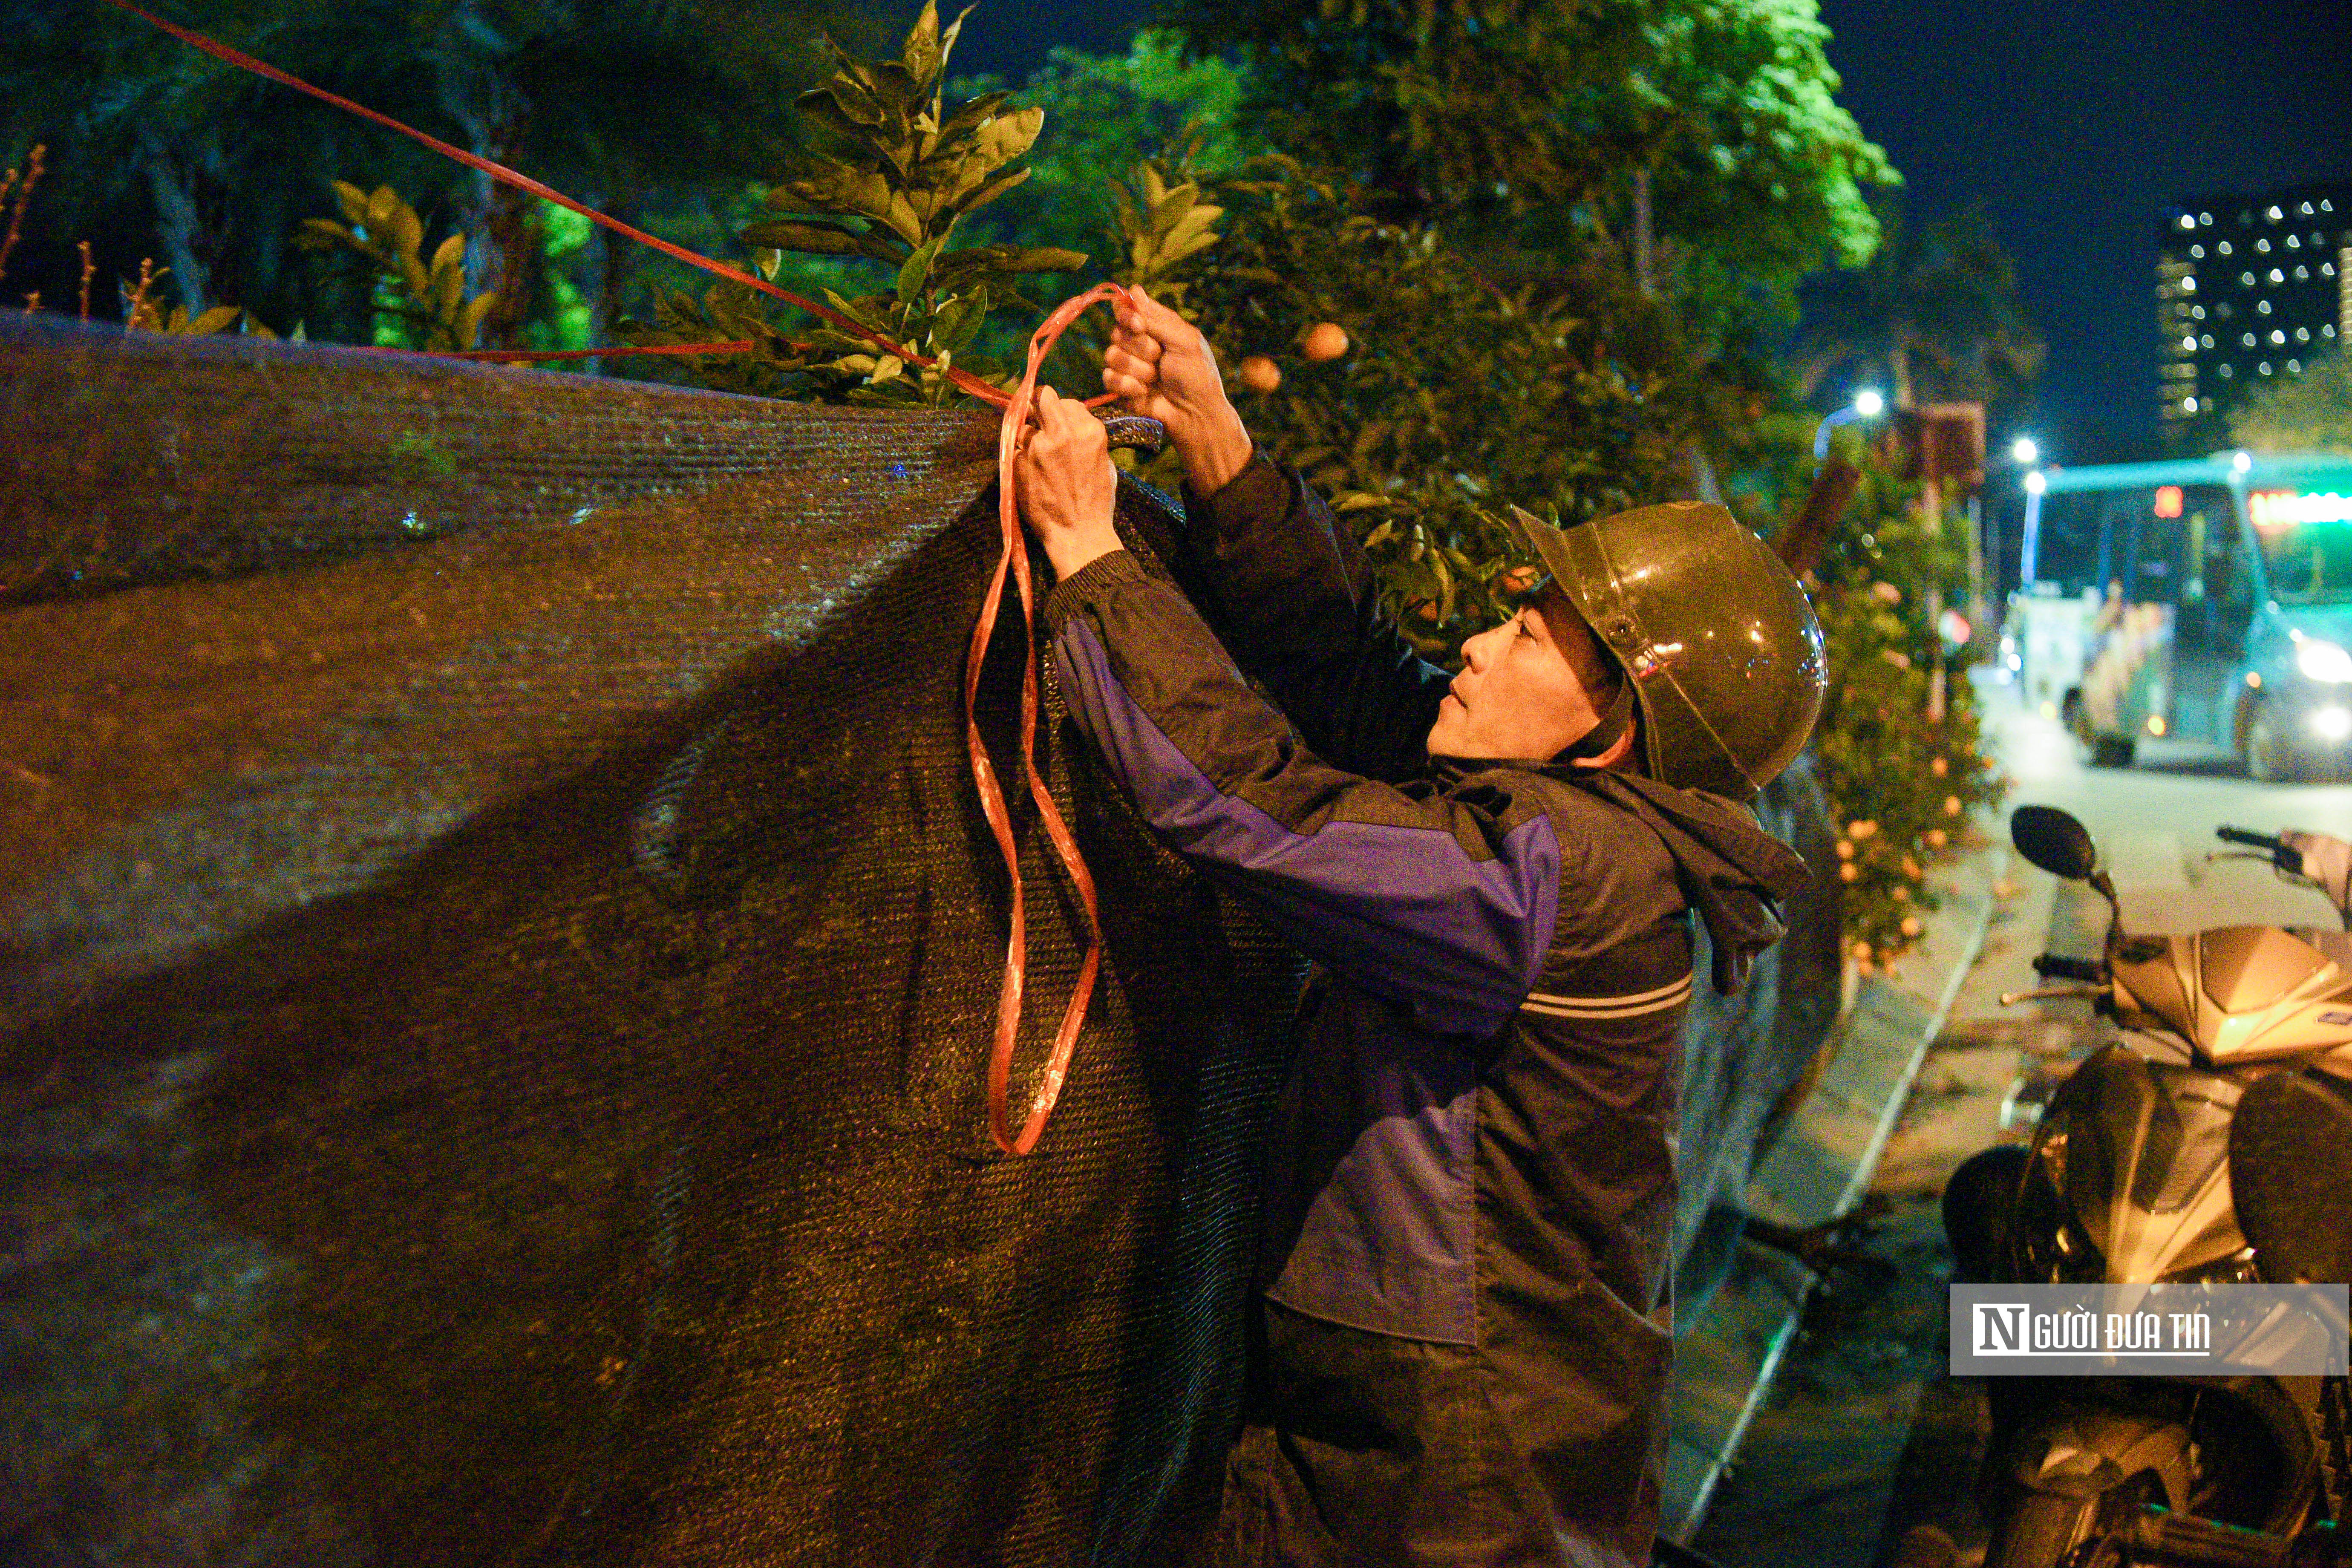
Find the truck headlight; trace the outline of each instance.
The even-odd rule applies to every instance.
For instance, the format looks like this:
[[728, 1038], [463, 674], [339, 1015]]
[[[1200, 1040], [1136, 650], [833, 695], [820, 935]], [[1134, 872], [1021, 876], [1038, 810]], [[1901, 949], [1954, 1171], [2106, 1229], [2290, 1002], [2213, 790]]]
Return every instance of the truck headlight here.
[[2315, 682], [2330, 683], [2352, 683], [2352, 655], [2337, 643], [2314, 639], [2304, 639], [2296, 646], [2296, 662], [2302, 674]]

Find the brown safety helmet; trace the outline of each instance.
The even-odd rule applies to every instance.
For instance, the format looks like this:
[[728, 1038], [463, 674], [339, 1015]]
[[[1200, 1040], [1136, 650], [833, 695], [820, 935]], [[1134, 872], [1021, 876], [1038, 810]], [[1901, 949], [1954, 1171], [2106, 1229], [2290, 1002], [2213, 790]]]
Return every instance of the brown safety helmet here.
[[1747, 801], [1786, 767], [1809, 738], [1827, 689], [1821, 627], [1802, 588], [1779, 557], [1719, 504], [1674, 501], [1610, 516], [1562, 530], [1513, 506], [1510, 516], [1524, 540], [1625, 674], [1640, 713], [1643, 769], [1658, 781]]

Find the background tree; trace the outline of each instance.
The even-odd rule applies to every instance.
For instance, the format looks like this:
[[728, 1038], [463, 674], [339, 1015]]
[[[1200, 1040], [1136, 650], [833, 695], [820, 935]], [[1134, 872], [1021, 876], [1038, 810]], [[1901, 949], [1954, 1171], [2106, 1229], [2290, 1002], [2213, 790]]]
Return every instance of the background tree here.
[[1890, 204], [1883, 226], [1887, 240], [1866, 268], [1822, 277], [1807, 292], [1807, 327], [1799, 342], [1798, 391], [1810, 399], [1833, 377], [1881, 384], [1897, 407], [1961, 399], [1998, 407], [2021, 397], [2040, 373], [2047, 348], [2019, 301], [2015, 266], [1979, 207], [1922, 226], [1910, 226]]
[[[1031, 179], [974, 221], [975, 232], [1002, 240], [1041, 236], [1062, 241], [1109, 230], [1114, 204], [1106, 176], [1124, 177], [1140, 162], [1192, 142], [1185, 162], [1192, 174], [1210, 180], [1230, 175], [1273, 148], [1240, 111], [1248, 86], [1241, 68], [1218, 56], [1187, 57], [1182, 39], [1171, 31], [1139, 30], [1126, 55], [1091, 55], [1061, 47], [1049, 51], [1046, 64], [1013, 89], [1019, 101], [1044, 109], [1054, 127], [1030, 157]], [[971, 98], [1009, 85], [984, 76], [950, 83], [951, 95]]]
[[2341, 349], [2305, 361], [2299, 375], [2277, 376], [2250, 391], [2230, 418], [2229, 432], [2232, 445], [2262, 452], [2323, 451], [2352, 454], [2352, 358]]
[[[793, 139], [792, 96], [818, 74], [811, 40], [822, 27], [859, 41], [872, 33], [866, 0], [621, 0], [594, 7], [561, 0], [364, 0], [302, 6], [287, 0], [182, 0], [171, 18], [484, 155], [511, 163], [616, 215], [662, 222], [707, 209], [707, 192], [773, 173]], [[284, 265], [288, 237], [303, 218], [335, 211], [331, 181], [393, 184], [431, 218], [453, 221], [470, 232], [468, 291], [501, 290], [494, 337], [516, 339], [541, 276], [545, 239], [536, 205], [511, 197], [402, 140], [203, 55], [130, 17], [74, 0], [26, 0], [0, 64], [0, 154], [47, 141], [58, 194], [26, 247], [44, 251], [53, 271], [75, 237], [95, 238], [110, 271], [132, 271], [138, 256], [161, 252], [191, 306], [231, 298], [285, 325], [310, 308], [311, 276]], [[636, 262], [629, 248], [584, 245], [584, 292], [600, 320], [610, 320]], [[344, 301], [343, 336], [365, 331], [365, 291]]]
[[1349, 171], [1371, 193], [1382, 216], [1435, 221], [1507, 285], [1606, 250], [1642, 284], [1679, 299], [1706, 329], [1759, 310], [1785, 311], [1796, 280], [1828, 261], [1854, 266], [1871, 255], [1877, 230], [1864, 191], [1895, 175], [1832, 96], [1836, 87], [1811, 0], [1173, 0], [1167, 14], [1197, 49], [1240, 48], [1256, 85], [1248, 108], [1287, 151]]

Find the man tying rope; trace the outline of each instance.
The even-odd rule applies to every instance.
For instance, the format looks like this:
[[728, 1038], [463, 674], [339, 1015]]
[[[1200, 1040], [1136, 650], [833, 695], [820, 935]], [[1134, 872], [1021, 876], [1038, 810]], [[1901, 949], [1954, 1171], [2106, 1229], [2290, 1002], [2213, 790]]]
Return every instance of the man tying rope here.
[[1229, 1463], [1219, 1560], [1231, 1564], [1619, 1564], [1648, 1561], [1658, 1519], [1663, 1394], [1671, 1358], [1670, 1264], [1679, 1029], [1692, 992], [1694, 910], [1707, 925], [1716, 985], [1728, 991], [1780, 931], [1777, 903], [1806, 880], [1796, 854], [1761, 831], [1743, 804], [1802, 746], [1824, 689], [1820, 633], [1801, 589], [1773, 555], [1719, 507], [1673, 503], [1559, 531], [1519, 512], [1517, 524], [1551, 576], [1507, 623], [1467, 640], [1458, 676], [1418, 659], [1378, 608], [1369, 562], [1318, 495], [1253, 447], [1200, 331], [1139, 290], [1119, 302], [1103, 383], [1132, 410], [1163, 422], [1186, 470], [1189, 601], [1122, 549], [1112, 521], [1117, 482], [1099, 421], [1045, 387], [1016, 464], [1023, 514], [1057, 574], [1045, 618], [1067, 706], [1158, 834], [1257, 907], [1318, 963], [1272, 1147], [1251, 1405]]

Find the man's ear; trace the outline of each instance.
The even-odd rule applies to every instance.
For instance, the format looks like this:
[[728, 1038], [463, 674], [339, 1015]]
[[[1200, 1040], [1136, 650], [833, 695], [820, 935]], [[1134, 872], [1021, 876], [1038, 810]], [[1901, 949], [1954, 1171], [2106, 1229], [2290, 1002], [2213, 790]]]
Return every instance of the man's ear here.
[[1619, 735], [1616, 741], [1597, 755], [1572, 759], [1572, 766], [1603, 769], [1612, 768], [1633, 755], [1636, 731], [1635, 727], [1629, 725]]

